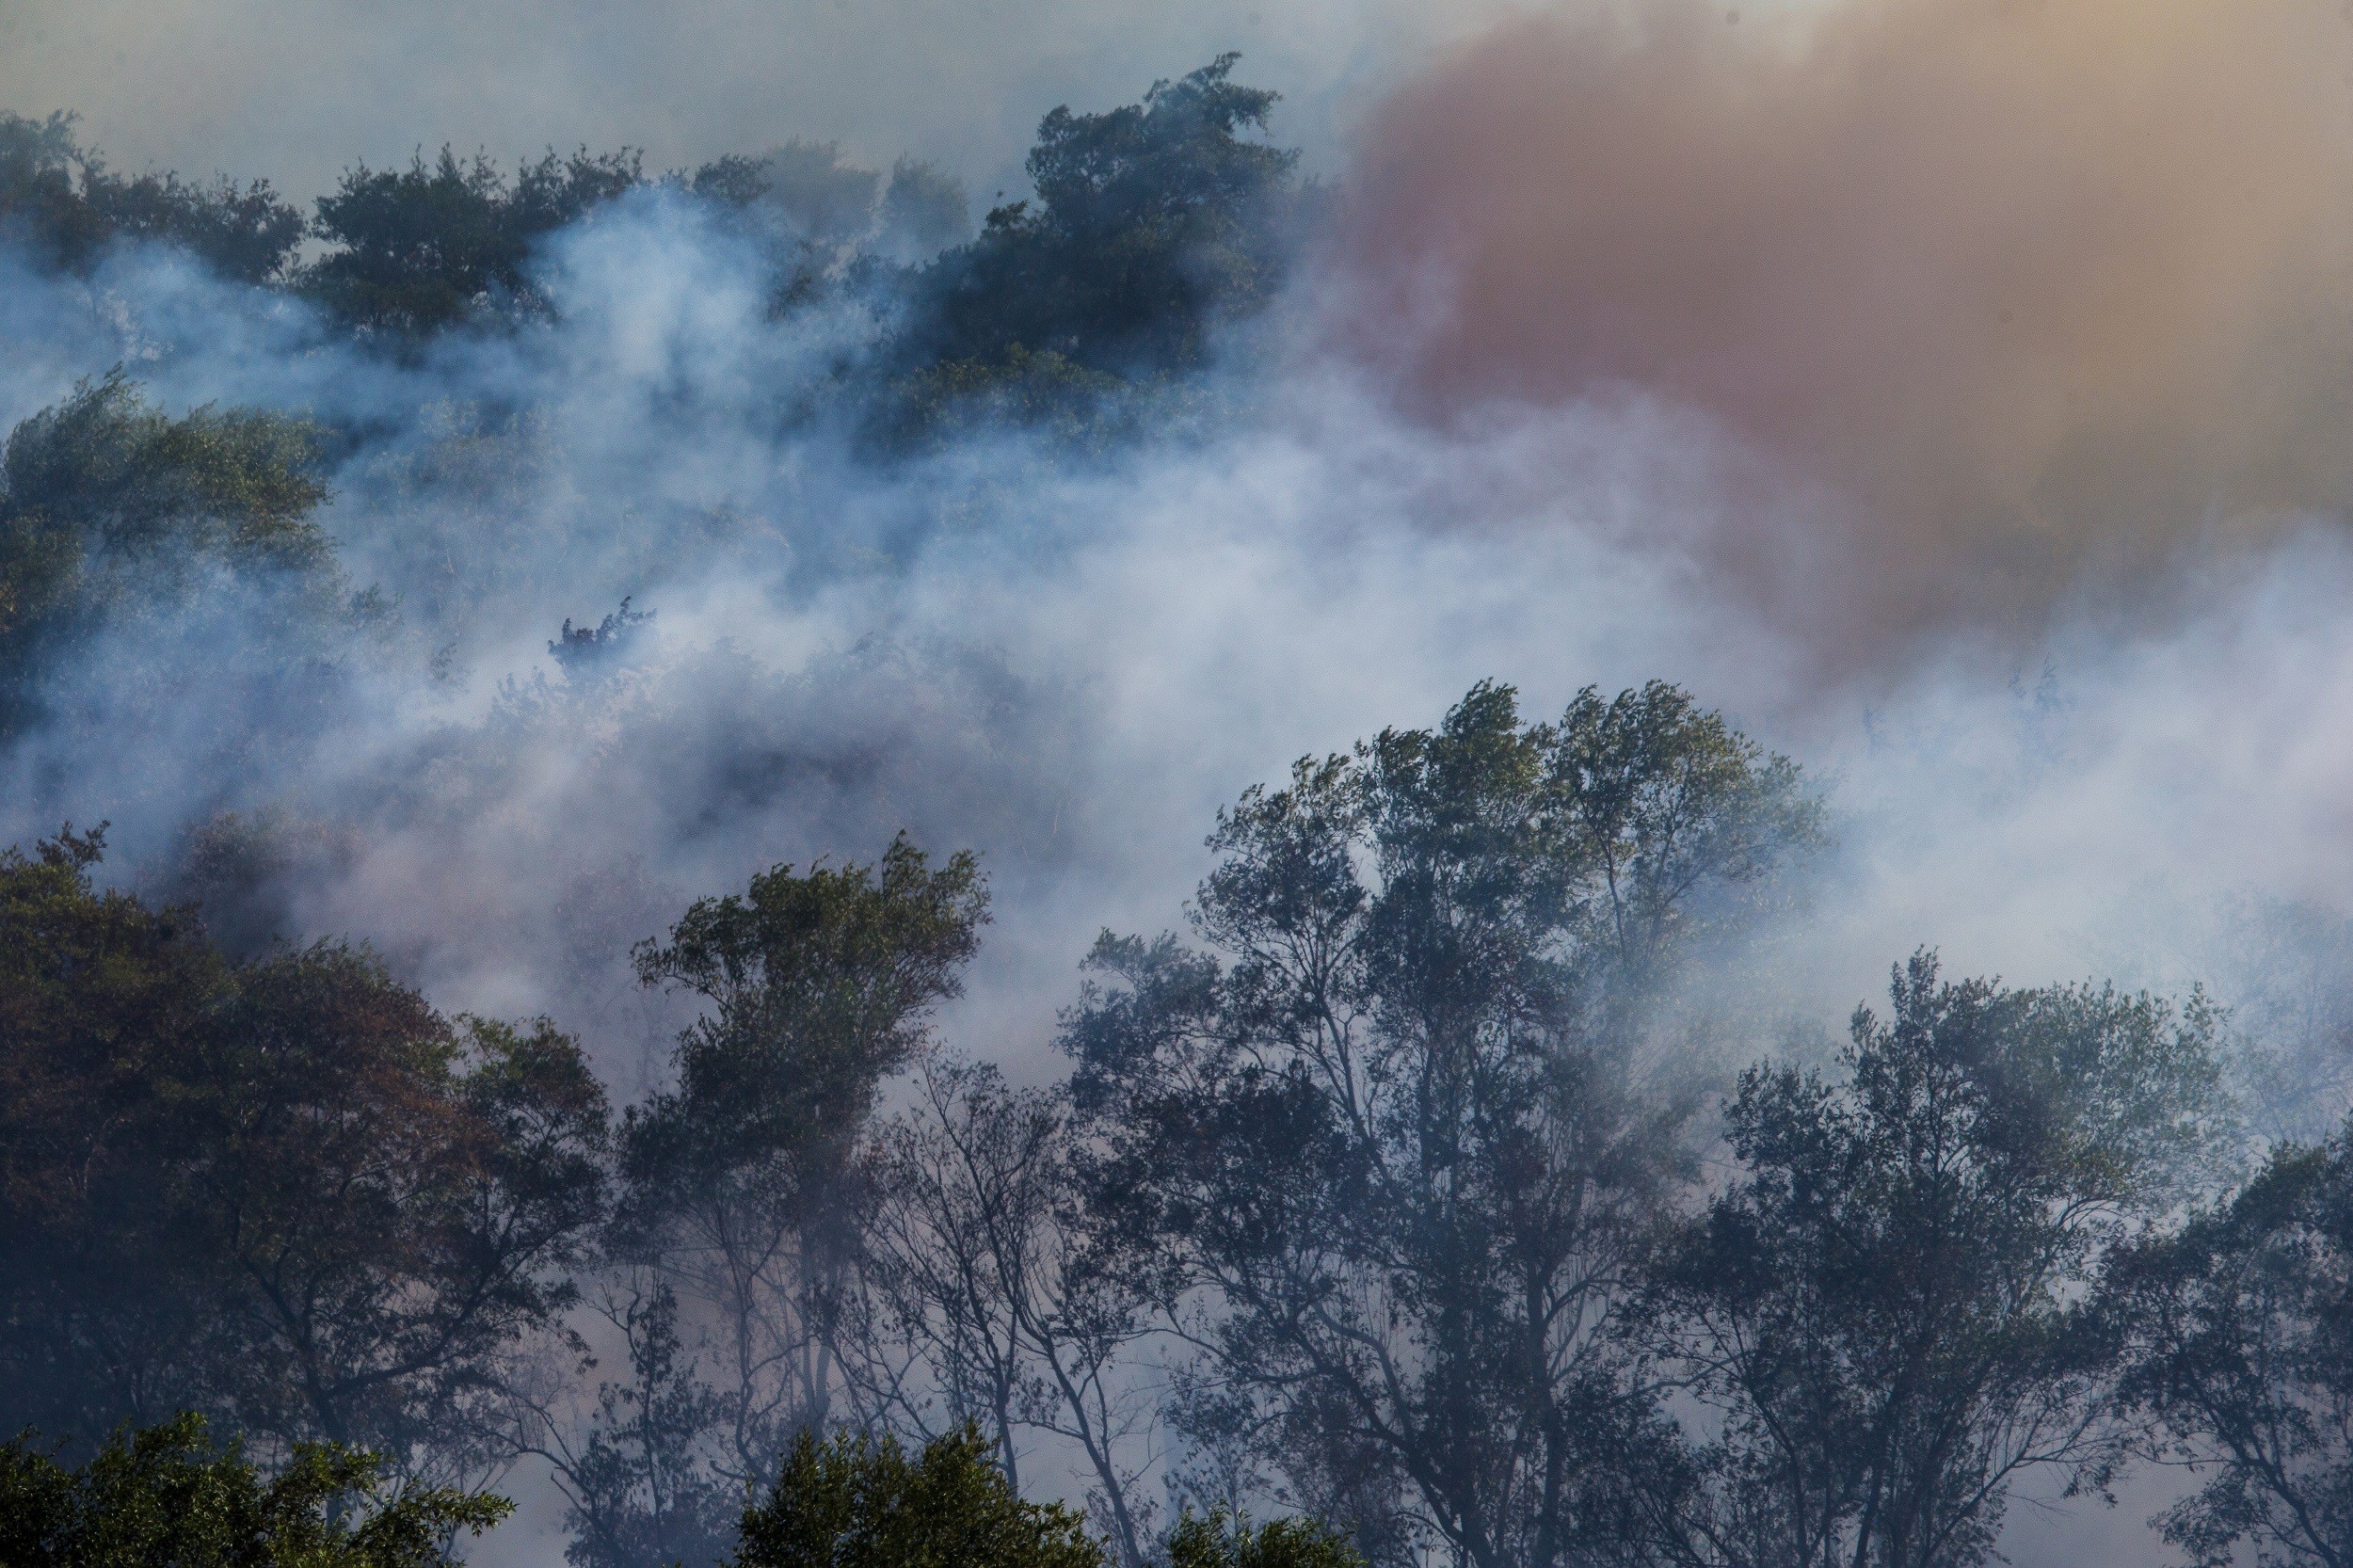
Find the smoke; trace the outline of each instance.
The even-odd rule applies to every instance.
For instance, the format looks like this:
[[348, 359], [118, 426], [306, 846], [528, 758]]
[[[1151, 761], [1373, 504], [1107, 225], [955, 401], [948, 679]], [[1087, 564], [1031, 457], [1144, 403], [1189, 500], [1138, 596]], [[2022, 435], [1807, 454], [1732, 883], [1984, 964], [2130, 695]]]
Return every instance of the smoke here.
[[1886, 0], [1778, 14], [1671, 0], [1503, 26], [1430, 70], [1369, 116], [1336, 256], [1354, 290], [1326, 328], [1351, 354], [1395, 372], [1423, 416], [1456, 420], [1494, 401], [1664, 400], [1721, 430], [1731, 515], [1699, 539], [1714, 575], [1845, 675], [1961, 627], [2033, 635], [2064, 608], [2143, 611], [2172, 593], [2185, 552], [2239, 546], [2353, 501], [2353, 449], [2341, 438], [2353, 369], [2353, 20], [2323, 0]]
[[[1823, 781], [1840, 845], [1737, 984], [1734, 1048], [1753, 1055], [1799, 1024], [1826, 1038], [1914, 944], [1941, 945], [1949, 972], [2217, 988], [2261, 1038], [2293, 1035], [2281, 1127], [2316, 1125], [2305, 1087], [2342, 1098], [2345, 998], [2329, 989], [2352, 879], [2353, 552], [2333, 515], [2349, 494], [2352, 32], [2332, 3], [1860, 1], [1781, 15], [1673, 5], [1516, 23], [1442, 60], [1367, 113], [1335, 225], [1259, 348], [1219, 372], [1231, 418], [1082, 463], [1012, 433], [887, 470], [862, 462], [828, 411], [828, 376], [875, 328], [854, 310], [773, 314], [759, 250], [673, 191], [643, 190], [556, 237], [536, 263], [555, 318], [505, 336], [452, 335], [412, 363], [363, 353], [285, 296], [227, 286], [161, 251], [120, 250], [86, 281], [0, 264], [0, 420], [12, 424], [120, 361], [174, 411], [210, 401], [308, 411], [344, 432], [327, 520], [349, 580], [384, 608], [330, 657], [289, 672], [234, 585], [113, 632], [49, 693], [62, 718], [0, 756], [0, 842], [110, 816], [116, 875], [205, 899], [232, 939], [364, 938], [445, 1008], [552, 1016], [584, 1037], [624, 1096], [643, 1089], [680, 1016], [630, 980], [629, 945], [775, 861], [873, 857], [902, 827], [929, 848], [982, 851], [998, 917], [951, 1041], [1033, 1075], [1094, 931], [1176, 925], [1216, 809], [1250, 784], [1389, 725], [1429, 725], [1477, 679], [1514, 681], [1537, 717], [1581, 687], [1673, 679]], [[956, 128], [1006, 162], [1038, 112], [1111, 57], [1112, 12], [1063, 51], [1034, 45], [1062, 13], [1029, 11], [947, 91], [936, 73], [961, 36], [894, 13], [857, 40], [870, 71], [818, 87], [850, 23], [797, 13], [736, 56], [717, 44], [744, 17], [705, 8], [649, 43], [633, 15], [502, 8], [470, 43], [430, 8], [305, 12], [312, 67], [282, 114], [231, 131], [233, 85], [127, 107], [152, 57], [84, 103], [99, 141], [319, 183], [291, 149], [429, 136], [653, 142], [680, 161], [802, 130], [928, 151]], [[259, 6], [124, 8], [8, 11], [94, 85], [107, 48], [161, 50], [210, 19], [225, 49], [283, 19]], [[1382, 13], [1300, 33], [1326, 86], [1404, 71], [1415, 29]], [[564, 620], [592, 625], [626, 597], [655, 618], [611, 662], [565, 669], [545, 649]], [[472, 122], [454, 113], [508, 46], [545, 37], [550, 55]], [[1096, 94], [1111, 99], [1194, 62], [1190, 42]], [[749, 83], [796, 40], [806, 54], [757, 102]], [[880, 64], [897, 43], [919, 52], [887, 92]]]

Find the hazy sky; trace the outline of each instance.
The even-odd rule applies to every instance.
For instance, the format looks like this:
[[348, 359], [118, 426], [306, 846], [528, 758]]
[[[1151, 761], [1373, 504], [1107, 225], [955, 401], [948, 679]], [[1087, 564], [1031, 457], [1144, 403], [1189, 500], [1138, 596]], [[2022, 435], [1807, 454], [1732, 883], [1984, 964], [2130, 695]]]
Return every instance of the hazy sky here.
[[1325, 152], [1346, 106], [1442, 44], [1507, 12], [1503, 0], [1201, 0], [1182, 5], [1105, 0], [687, 0], [654, 5], [589, 0], [0, 0], [0, 106], [29, 114], [78, 110], [86, 136], [121, 167], [163, 166], [266, 175], [297, 199], [316, 194], [355, 156], [381, 163], [447, 140], [506, 159], [546, 146], [640, 144], [656, 166], [682, 165], [800, 136], [840, 138], [873, 163], [911, 151], [959, 169], [984, 200], [1014, 175], [1038, 117], [1058, 103], [1106, 107], [1231, 48], [1245, 52], [1247, 79], [1285, 90], [1284, 137]]

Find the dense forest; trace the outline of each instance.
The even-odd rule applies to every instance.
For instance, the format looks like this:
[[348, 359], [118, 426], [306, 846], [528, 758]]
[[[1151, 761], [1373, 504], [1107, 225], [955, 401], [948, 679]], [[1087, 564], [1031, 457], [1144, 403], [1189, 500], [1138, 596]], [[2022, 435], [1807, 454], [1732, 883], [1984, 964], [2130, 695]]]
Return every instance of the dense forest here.
[[[795, 1485], [814, 1433], [968, 1446], [1016, 1496], [1046, 1455], [1074, 1466], [1104, 1554], [1144, 1564], [1216, 1509], [1271, 1496], [1381, 1562], [1961, 1563], [1986, 1559], [2014, 1487], [2042, 1471], [2096, 1493], [2134, 1461], [2201, 1460], [2209, 1479], [2164, 1518], [2164, 1535], [2200, 1560], [2340, 1560], [2348, 1524], [2353, 1141], [2273, 1148], [2248, 1177], [2213, 1012], [2095, 986], [2014, 991], [1908, 957], [1829, 1072], [1759, 1062], [1720, 1087], [1656, 1055], [1657, 1008], [1695, 952], [1738, 936], [1823, 833], [1823, 805], [1801, 776], [1672, 687], [1653, 684], [1525, 723], [1508, 687], [1474, 689], [1433, 730], [1390, 729], [1222, 813], [1187, 936], [1103, 936], [1063, 1022], [1064, 1081], [1026, 1085], [940, 1049], [930, 1030], [989, 920], [977, 863], [897, 842], [876, 864], [776, 869], [690, 906], [636, 953], [642, 983], [698, 999], [664, 1090], [620, 1109], [552, 1025], [443, 1016], [363, 951], [328, 941], [236, 961], [208, 941], [200, 915], [99, 887], [103, 837], [71, 830], [1, 862], [8, 1329], [0, 1377], [13, 1419], [82, 1438], [200, 1412], [263, 1456], [360, 1450], [460, 1498], [528, 1454], [553, 1465], [582, 1568], [763, 1558], [745, 1493]], [[622, 1354], [591, 1362], [576, 1327], [593, 1318]]]
[[[1051, 1074], [1023, 1075], [940, 1038], [993, 918], [984, 859], [914, 836], [691, 891], [626, 939], [636, 987], [685, 1019], [648, 1084], [606, 1073], [557, 1019], [450, 1013], [367, 942], [291, 930], [227, 820], [164, 878], [118, 875], [105, 824], [65, 825], [0, 855], [0, 1556], [10, 1561], [425, 1565], [499, 1519], [509, 1477], [552, 1474], [574, 1568], [989, 1563], [993, 1566], [1951, 1568], [1992, 1561], [2021, 1498], [2096, 1500], [2152, 1468], [2185, 1474], [2149, 1544], [2194, 1563], [2353, 1564], [2353, 1128], [2300, 1142], [2255, 1125], [2269, 1086], [2222, 1005], [2100, 983], [2014, 988], [1904, 949], [1831, 1050], [1709, 1029], [1710, 983], [1768, 939], [1840, 828], [1836, 792], [1676, 683], [1583, 689], [1554, 717], [1499, 679], [1240, 794], [1205, 823], [1209, 873], [1152, 929], [1101, 934], [1059, 1008]], [[1213, 403], [1218, 356], [1245, 355], [1326, 199], [1267, 136], [1275, 95], [1234, 82], [1229, 56], [1115, 110], [1048, 115], [1027, 164], [1035, 194], [971, 219], [961, 184], [913, 159], [882, 175], [812, 141], [657, 174], [632, 151], [356, 167], [305, 216], [264, 184], [115, 174], [62, 118], [0, 120], [0, 232], [46, 273], [78, 278], [129, 247], [159, 247], [305, 312], [344, 351], [392, 365], [549, 328], [542, 245], [640, 200], [676, 203], [758, 251], [770, 318], [839, 312], [864, 325], [778, 426], [832, 428], [852, 462], [888, 470], [1005, 429], [1072, 463]], [[236, 596], [273, 714], [298, 723], [366, 647], [463, 621], [468, 584], [397, 602], [354, 574], [323, 509], [365, 427], [285, 408], [163, 407], [120, 366], [15, 426], [0, 463], [0, 743], [76, 719], [71, 673], [99, 646]], [[630, 602], [547, 644], [570, 691], [617, 678], [650, 616]], [[166, 712], [181, 669], [108, 665], [135, 712]]]

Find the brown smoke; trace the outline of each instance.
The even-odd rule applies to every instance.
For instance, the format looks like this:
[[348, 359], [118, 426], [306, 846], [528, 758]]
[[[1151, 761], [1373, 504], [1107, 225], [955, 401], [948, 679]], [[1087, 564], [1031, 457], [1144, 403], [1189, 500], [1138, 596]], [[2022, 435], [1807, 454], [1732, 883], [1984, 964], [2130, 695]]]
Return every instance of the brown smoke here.
[[1354, 282], [1341, 332], [1351, 351], [1399, 371], [1416, 407], [1452, 419], [1497, 401], [1614, 400], [1632, 391], [1700, 411], [1726, 430], [1753, 488], [1705, 544], [1726, 582], [1815, 629], [1826, 653], [1855, 660], [1932, 624], [2031, 627], [2070, 593], [2143, 594], [2195, 545], [2243, 539], [2353, 501], [2353, 11], [2337, 0], [1853, 0], [1769, 22], [1713, 5], [1657, 0], [1583, 20], [1526, 21], [1491, 35], [1391, 97], [1369, 121], [1340, 238]]

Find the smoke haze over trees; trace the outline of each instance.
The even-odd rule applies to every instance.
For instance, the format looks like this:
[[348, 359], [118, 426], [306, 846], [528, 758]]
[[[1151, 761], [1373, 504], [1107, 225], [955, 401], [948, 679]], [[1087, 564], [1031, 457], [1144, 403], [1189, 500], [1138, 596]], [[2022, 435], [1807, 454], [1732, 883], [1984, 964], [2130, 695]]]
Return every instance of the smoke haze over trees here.
[[260, 1555], [592, 1567], [936, 1559], [1270, 1568], [2348, 1561], [2345, 1148], [2353, 1096], [2348, 589], [2342, 430], [2349, 27], [2332, 7], [1910, 0], [1732, 11], [1645, 0], [1421, 51], [1438, 23], [1267, 17], [1387, 41], [1314, 66], [1245, 32], [1020, 102], [896, 84], [844, 120], [788, 93], [731, 140], [614, 112], [489, 136], [462, 112], [298, 159], [216, 175], [212, 149], [111, 162], [120, 109], [22, 100], [0, 137], [0, 1513], [67, 1562], [201, 1493]]

